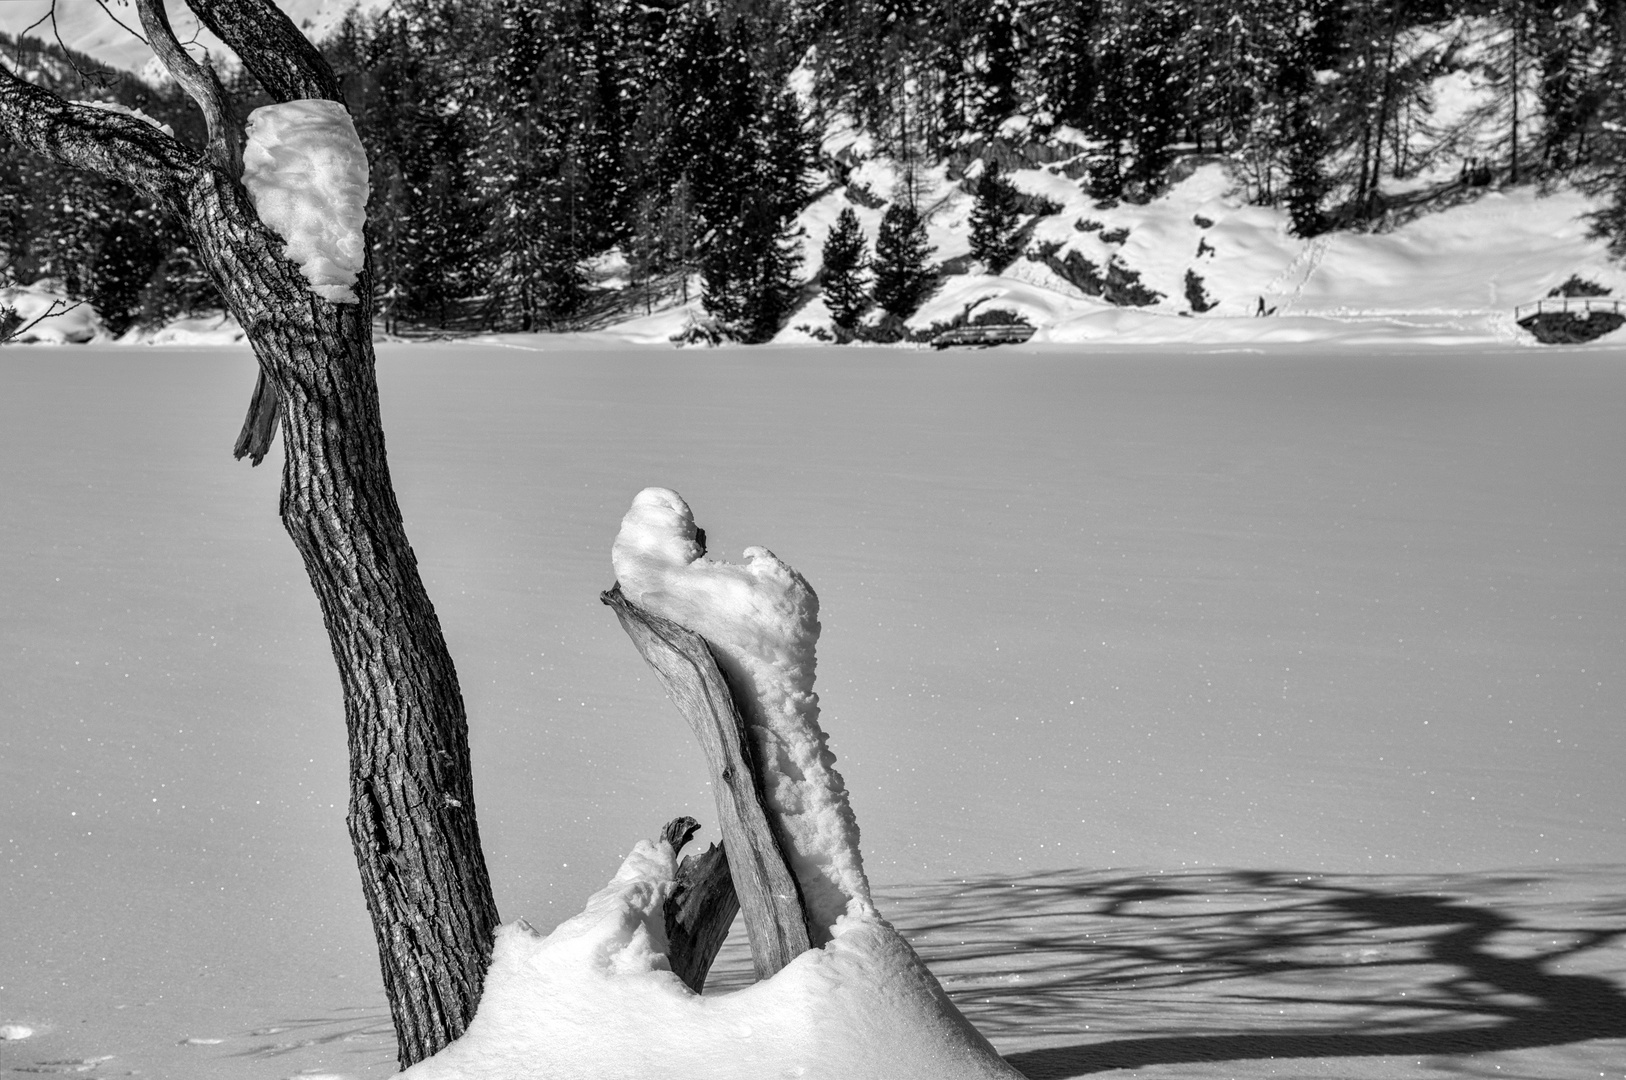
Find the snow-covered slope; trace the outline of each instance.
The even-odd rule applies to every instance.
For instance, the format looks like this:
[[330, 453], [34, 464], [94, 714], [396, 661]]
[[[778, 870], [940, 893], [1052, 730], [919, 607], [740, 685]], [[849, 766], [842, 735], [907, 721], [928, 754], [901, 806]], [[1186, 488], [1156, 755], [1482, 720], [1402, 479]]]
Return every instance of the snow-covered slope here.
[[[1605, 242], [1588, 237], [1584, 215], [1594, 204], [1571, 188], [1544, 193], [1533, 185], [1483, 193], [1473, 200], [1416, 218], [1389, 231], [1338, 231], [1307, 240], [1292, 235], [1285, 210], [1251, 204], [1229, 166], [1217, 161], [1204, 164], [1160, 197], [1144, 205], [1099, 203], [1056, 166], [1015, 170], [1010, 177], [1021, 191], [1048, 200], [1060, 209], [1027, 222], [1031, 232], [1024, 255], [995, 275], [973, 262], [965, 273], [950, 273], [908, 324], [920, 330], [987, 307], [1010, 310], [1038, 327], [1037, 341], [1199, 342], [1330, 341], [1485, 342], [1521, 338], [1513, 318], [1514, 306], [1533, 301], [1576, 273], [1626, 296], [1626, 269], [1608, 259]], [[967, 256], [971, 194], [939, 171], [928, 175], [929, 234], [939, 263]], [[805, 256], [816, 275], [819, 248], [841, 209], [852, 204], [843, 188], [817, 200], [803, 215]], [[1114, 264], [1148, 293], [1133, 305], [1090, 294], [1079, 278], [1104, 278]], [[815, 299], [790, 320], [782, 341], [807, 340], [803, 328], [829, 323], [822, 300]], [[872, 242], [884, 210], [853, 207]], [[890, 171], [872, 162], [865, 171], [884, 181]]]
[[[55, 0], [55, 35], [48, 17], [53, 0], [5, 0], [0, 3], [0, 31], [14, 37], [31, 27], [30, 35], [52, 43], [58, 38], [69, 48], [87, 54], [113, 67], [142, 72], [145, 77], [163, 77], [149, 50], [132, 31], [139, 31], [139, 18], [132, 0], [106, 0], [105, 8], [95, 0]], [[371, 10], [389, 5], [390, 0], [277, 0], [278, 4], [307, 35], [318, 40], [335, 27], [351, 9]], [[202, 29], [182, 0], [166, 0], [166, 6], [180, 41], [194, 39], [215, 55], [230, 54], [215, 36]]]

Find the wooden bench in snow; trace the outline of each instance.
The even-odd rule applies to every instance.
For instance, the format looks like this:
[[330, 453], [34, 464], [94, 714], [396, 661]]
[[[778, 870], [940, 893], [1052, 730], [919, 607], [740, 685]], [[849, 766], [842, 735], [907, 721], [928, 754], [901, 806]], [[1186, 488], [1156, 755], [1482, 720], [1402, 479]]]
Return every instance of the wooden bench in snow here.
[[1595, 340], [1626, 325], [1626, 313], [1620, 300], [1602, 297], [1551, 297], [1515, 307], [1515, 321], [1522, 328], [1530, 332], [1541, 342], [1547, 344], [1573, 344]]
[[1023, 324], [1004, 324], [957, 327], [943, 332], [932, 340], [933, 347], [941, 349], [953, 346], [986, 347], [1003, 344], [1022, 343], [1031, 338], [1035, 332], [1035, 327]]

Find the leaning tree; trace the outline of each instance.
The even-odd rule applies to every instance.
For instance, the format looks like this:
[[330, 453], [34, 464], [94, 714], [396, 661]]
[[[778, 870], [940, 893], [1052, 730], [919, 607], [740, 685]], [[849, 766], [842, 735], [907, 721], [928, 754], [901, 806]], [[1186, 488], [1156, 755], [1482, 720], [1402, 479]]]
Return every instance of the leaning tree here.
[[[260, 365], [258, 378], [235, 453], [260, 462], [279, 428], [285, 445], [280, 511], [318, 597], [343, 688], [350, 757], [349, 830], [376, 936], [403, 1068], [435, 1053], [463, 1033], [478, 1006], [498, 919], [476, 827], [465, 711], [453, 663], [406, 536], [387, 468], [372, 349], [371, 259], [361, 261], [353, 288], [312, 285], [244, 183], [244, 129], [215, 71], [179, 45], [161, 0], [136, 0], [141, 22], [156, 56], [205, 113], [208, 146], [192, 148], [140, 117], [59, 98], [0, 64], [0, 129], [19, 144], [63, 163], [108, 176], [148, 195], [174, 215], [246, 333]], [[765, 811], [764, 771], [747, 738], [741, 703], [749, 690], [723, 675], [708, 641], [627, 601], [616, 588], [603, 595], [701, 740], [711, 769], [723, 846], [683, 860], [664, 908], [670, 967], [697, 993], [737, 911], [743, 911], [757, 973], [766, 978], [822, 938], [807, 917], [778, 826]], [[233, 49], [275, 103], [343, 102], [328, 64], [271, 0], [184, 0], [202, 23]], [[676, 852], [699, 826], [682, 816], [667, 824], [661, 836]]]
[[[161, 0], [136, 0], [142, 28], [155, 54], [207, 118], [207, 147], [192, 147], [139, 118], [64, 100], [0, 65], [0, 129], [18, 144], [57, 161], [115, 179], [154, 199], [177, 219], [254, 348], [260, 371], [236, 454], [260, 461], [279, 427], [286, 445], [279, 510], [319, 600], [343, 688], [350, 760], [349, 828], [377, 940], [403, 1066], [430, 1055], [463, 1032], [477, 1005], [498, 917], [478, 836], [463, 703], [455, 670], [407, 538], [388, 471], [375, 376], [370, 259], [346, 303], [314, 295], [299, 267], [284, 256], [285, 240], [263, 222], [242, 180], [243, 125], [209, 60], [195, 59], [178, 41]], [[233, 50], [275, 103], [317, 98], [342, 103], [339, 82], [321, 55], [271, 0], [185, 0], [202, 23]]]

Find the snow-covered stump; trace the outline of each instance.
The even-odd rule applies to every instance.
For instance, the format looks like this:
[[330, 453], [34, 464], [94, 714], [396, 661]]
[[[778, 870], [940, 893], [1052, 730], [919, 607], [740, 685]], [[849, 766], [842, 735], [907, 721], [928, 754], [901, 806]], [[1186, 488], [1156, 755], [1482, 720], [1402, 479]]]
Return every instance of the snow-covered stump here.
[[[808, 1080], [1020, 1080], [960, 1012], [909, 945], [874, 909], [859, 853], [857, 824], [821, 728], [813, 682], [818, 600], [802, 577], [763, 548], [747, 548], [744, 566], [707, 560], [689, 508], [675, 492], [653, 487], [640, 493], [623, 521], [612, 555], [619, 586], [604, 595], [708, 748], [727, 846], [679, 863], [677, 855], [697, 827], [691, 818], [671, 821], [656, 840], [637, 843], [611, 881], [545, 937], [521, 921], [499, 928], [478, 1012], [462, 1038], [404, 1074], [405, 1080], [758, 1080], [794, 1076]], [[738, 991], [709, 995], [698, 992], [730, 918], [730, 863], [751, 864], [732, 874], [742, 893], [763, 888], [760, 904], [777, 912], [775, 933], [790, 937], [801, 926], [807, 941], [777, 971]], [[774, 866], [786, 874], [779, 889], [749, 884], [755, 866]], [[729, 817], [764, 816], [749, 842], [730, 834]]]
[[800, 891], [766, 810], [761, 775], [748, 741], [742, 712], [706, 641], [694, 632], [630, 603], [618, 584], [600, 597], [613, 610], [631, 639], [701, 743], [710, 770], [724, 852], [735, 893], [745, 917], [757, 978], [769, 978], [812, 945]]

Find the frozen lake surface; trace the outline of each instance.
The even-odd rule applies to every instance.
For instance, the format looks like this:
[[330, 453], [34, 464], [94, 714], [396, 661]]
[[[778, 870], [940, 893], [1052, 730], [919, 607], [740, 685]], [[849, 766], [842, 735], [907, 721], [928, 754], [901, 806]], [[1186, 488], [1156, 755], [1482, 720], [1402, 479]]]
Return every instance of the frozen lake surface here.
[[[890, 349], [528, 349], [467, 344], [380, 346], [380, 378], [394, 479], [421, 566], [457, 659], [470, 714], [481, 828], [503, 916], [551, 927], [605, 881], [630, 845], [676, 814], [713, 815], [699, 750], [596, 594], [611, 583], [607, 549], [633, 493], [655, 483], [683, 493], [722, 559], [763, 544], [808, 576], [823, 602], [818, 690], [881, 902], [995, 1044], [1034, 1077], [1140, 1067], [1146, 1075], [1541, 1075], [1617, 1075], [1626, 1051], [1620, 934], [1626, 931], [1626, 683], [1626, 356], [1620, 349], [1109, 351], [1055, 348], [943, 354]], [[275, 514], [280, 452], [252, 472], [229, 455], [253, 379], [247, 350], [85, 348], [0, 352], [0, 914], [0, 1020], [36, 1034], [0, 1044], [3, 1070], [172, 1077], [385, 1076], [394, 1053], [348, 841], [342, 708], [317, 606]]]

